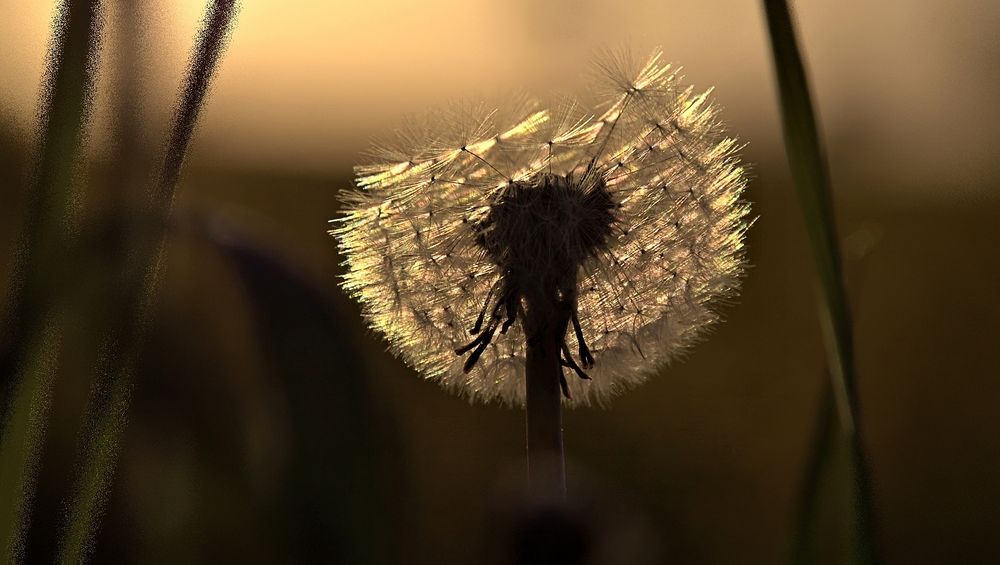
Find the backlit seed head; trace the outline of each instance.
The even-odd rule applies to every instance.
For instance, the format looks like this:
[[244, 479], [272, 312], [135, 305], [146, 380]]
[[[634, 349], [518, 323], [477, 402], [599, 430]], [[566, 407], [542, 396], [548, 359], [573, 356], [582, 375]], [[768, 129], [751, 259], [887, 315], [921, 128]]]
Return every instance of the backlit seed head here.
[[346, 208], [330, 233], [337, 237], [348, 268], [343, 285], [361, 303], [368, 322], [387, 336], [393, 350], [424, 376], [475, 399], [523, 405], [525, 347], [542, 317], [557, 319], [565, 328], [563, 389], [567, 404], [599, 402], [637, 384], [696, 341], [718, 318], [713, 304], [736, 293], [745, 264], [743, 248], [749, 206], [741, 197], [746, 179], [735, 155], [737, 143], [726, 136], [705, 93], [696, 96], [656, 54], [639, 70], [629, 70], [627, 60], [601, 64], [609, 92], [606, 103], [590, 116], [569, 105], [555, 114], [533, 107], [514, 110], [509, 118], [496, 111], [471, 111], [407, 126], [392, 143], [376, 148], [377, 163], [357, 167], [356, 190], [345, 192]]

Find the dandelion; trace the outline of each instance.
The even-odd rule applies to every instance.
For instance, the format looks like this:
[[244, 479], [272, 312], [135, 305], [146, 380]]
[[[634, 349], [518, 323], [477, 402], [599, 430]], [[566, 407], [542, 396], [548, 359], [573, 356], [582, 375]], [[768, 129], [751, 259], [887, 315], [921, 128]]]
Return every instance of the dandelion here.
[[[627, 56], [611, 56], [599, 66], [605, 91], [598, 111], [589, 115], [573, 103], [551, 112], [526, 103], [508, 114], [474, 108], [409, 124], [391, 141], [375, 148], [376, 163], [357, 167], [356, 190], [345, 192], [346, 210], [331, 232], [339, 241], [348, 269], [342, 286], [359, 301], [371, 326], [386, 335], [393, 351], [424, 376], [473, 399], [528, 407], [530, 445], [533, 386], [558, 415], [559, 404], [600, 403], [635, 385], [693, 344], [719, 318], [714, 306], [737, 291], [744, 266], [743, 242], [749, 207], [741, 198], [746, 179], [736, 156], [737, 142], [726, 136], [706, 92], [696, 95], [655, 52], [645, 65], [635, 70]], [[534, 373], [543, 373], [542, 384], [532, 385]]]

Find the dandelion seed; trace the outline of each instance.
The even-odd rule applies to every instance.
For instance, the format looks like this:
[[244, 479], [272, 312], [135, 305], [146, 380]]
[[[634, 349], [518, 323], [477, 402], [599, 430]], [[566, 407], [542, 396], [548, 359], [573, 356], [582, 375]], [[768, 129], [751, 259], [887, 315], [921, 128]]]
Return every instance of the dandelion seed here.
[[726, 136], [708, 96], [683, 85], [658, 52], [641, 68], [630, 71], [628, 62], [614, 59], [600, 66], [608, 90], [605, 104], [590, 116], [571, 103], [557, 113], [526, 106], [507, 115], [478, 108], [409, 125], [393, 141], [375, 149], [377, 163], [357, 167], [356, 190], [346, 192], [347, 208], [330, 233], [338, 238], [348, 269], [343, 285], [360, 302], [369, 324], [386, 335], [393, 350], [426, 377], [474, 399], [524, 406], [526, 394], [524, 371], [529, 343], [541, 330], [542, 320], [554, 321], [559, 338], [560, 385], [566, 404], [601, 402], [635, 385], [694, 343], [719, 318], [714, 305], [737, 292], [744, 267], [743, 243], [749, 206], [741, 197], [746, 179], [736, 156], [737, 142]]

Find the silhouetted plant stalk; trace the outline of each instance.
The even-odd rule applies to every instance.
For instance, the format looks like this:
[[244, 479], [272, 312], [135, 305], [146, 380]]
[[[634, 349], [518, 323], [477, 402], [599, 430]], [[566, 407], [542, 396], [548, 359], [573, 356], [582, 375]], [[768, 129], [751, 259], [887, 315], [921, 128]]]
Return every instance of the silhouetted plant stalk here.
[[80, 468], [75, 497], [67, 517], [59, 558], [62, 563], [80, 563], [88, 557], [115, 471], [120, 440], [126, 425], [133, 378], [155, 295], [160, 267], [163, 262], [163, 245], [172, 203], [186, 153], [212, 78], [232, 28], [238, 4], [235, 0], [218, 0], [209, 4], [198, 35], [172, 124], [160, 175], [147, 206], [146, 225], [130, 243], [133, 249], [125, 263], [122, 285], [124, 306], [115, 317], [104, 340], [103, 355], [97, 371], [91, 412], [82, 442], [83, 461]]
[[[821, 321], [826, 339], [831, 389], [839, 416], [839, 427], [850, 448], [850, 467], [854, 476], [854, 558], [863, 563], [878, 563], [879, 559], [868, 457], [865, 451], [859, 416], [851, 319], [844, 285], [833, 214], [833, 206], [827, 167], [820, 140], [804, 67], [797, 43], [793, 23], [785, 0], [763, 0], [771, 42], [780, 98], [787, 152], [811, 244], [822, 289]], [[819, 480], [818, 462], [814, 461], [810, 466], [801, 505], [815, 504], [816, 486], [808, 482]], [[832, 417], [833, 411], [821, 410], [817, 431], [816, 444], [830, 446], [828, 417]], [[818, 461], [829, 458], [824, 449], [816, 448], [813, 455]], [[804, 532], [798, 531], [798, 540], [803, 539]], [[797, 548], [796, 552], [801, 558], [803, 549]]]
[[24, 533], [28, 527], [39, 458], [48, 424], [52, 388], [58, 366], [69, 287], [67, 283], [76, 272], [72, 227], [74, 180], [90, 106], [100, 37], [101, 5], [99, 1], [66, 1], [60, 5], [54, 22], [39, 107], [40, 119], [38, 130], [40, 148], [36, 162], [24, 229], [16, 255], [8, 314], [5, 348], [13, 374], [3, 375], [6, 395], [0, 444], [0, 563], [18, 562], [23, 554]]
[[750, 205], [741, 199], [745, 181], [735, 140], [726, 137], [707, 93], [695, 94], [655, 52], [642, 67], [627, 54], [611, 54], [599, 63], [604, 97], [592, 115], [570, 102], [553, 114], [530, 102], [504, 112], [475, 107], [409, 124], [395, 138], [375, 148], [376, 163], [357, 167], [356, 190], [344, 192], [347, 207], [331, 233], [338, 238], [348, 269], [342, 286], [361, 302], [367, 322], [387, 336], [392, 350], [422, 374], [470, 398], [526, 407], [530, 480], [535, 491], [562, 496], [565, 488], [560, 406], [601, 403], [638, 384], [696, 341], [718, 318], [716, 303], [737, 292], [745, 264], [743, 242]]
[[535, 335], [537, 339], [527, 343], [525, 366], [525, 418], [529, 480], [532, 490], [540, 497], [564, 497], [566, 493], [565, 460], [563, 442], [560, 381], [562, 374], [560, 349], [567, 324], [556, 317], [551, 317], [534, 325], [540, 328]]

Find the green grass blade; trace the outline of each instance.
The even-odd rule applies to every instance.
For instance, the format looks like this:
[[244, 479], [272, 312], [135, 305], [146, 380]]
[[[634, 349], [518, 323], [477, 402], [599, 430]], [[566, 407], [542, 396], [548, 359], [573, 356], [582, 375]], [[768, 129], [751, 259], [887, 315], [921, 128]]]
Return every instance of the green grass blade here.
[[[132, 378], [132, 374], [120, 374], [109, 380], [113, 389], [105, 392], [100, 410], [95, 411], [96, 417], [85, 433], [83, 452], [87, 455], [80, 470], [73, 499], [71, 503], [69, 516], [61, 543], [59, 563], [68, 564], [84, 563], [93, 549], [94, 537], [104, 512], [106, 498], [112, 482], [118, 456], [121, 436], [126, 424]], [[134, 359], [129, 358], [120, 363], [122, 372], [131, 370], [135, 363]]]
[[[832, 386], [841, 430], [849, 446], [854, 492], [853, 555], [859, 563], [878, 563], [868, 468], [859, 428], [852, 329], [842, 274], [834, 221], [830, 184], [804, 68], [787, 4], [784, 0], [764, 0], [764, 4], [778, 85], [787, 153], [814, 256], [822, 290], [821, 318], [824, 326]], [[806, 499], [815, 496], [815, 486], [806, 484]]]
[[125, 266], [123, 303], [128, 305], [110, 323], [105, 345], [108, 356], [97, 376], [96, 388], [106, 394], [94, 395], [102, 399], [92, 407], [91, 423], [85, 431], [81, 451], [83, 455], [74, 498], [70, 506], [59, 554], [60, 563], [83, 563], [88, 558], [105, 504], [105, 499], [116, 469], [118, 448], [127, 419], [133, 376], [141, 348], [151, 302], [155, 296], [166, 226], [182, 165], [213, 75], [226, 43], [237, 11], [236, 0], [215, 0], [209, 4], [196, 43], [172, 125], [163, 166], [151, 203], [155, 233], [142, 235], [133, 242], [135, 259]]
[[798, 502], [795, 537], [793, 549], [793, 563], [837, 562], [847, 556], [849, 551], [844, 546], [846, 522], [842, 517], [848, 509], [848, 502], [853, 498], [848, 481], [850, 470], [846, 462], [848, 449], [844, 434], [839, 426], [831, 389], [827, 386], [822, 397], [813, 434], [813, 440], [802, 484], [801, 496]]
[[4, 423], [4, 433], [0, 450], [0, 525], [2, 560], [7, 563], [19, 562], [23, 553], [24, 532], [27, 527], [33, 498], [38, 459], [45, 433], [51, 401], [51, 394], [61, 342], [61, 324], [54, 323], [42, 331], [37, 341], [31, 343], [24, 365], [18, 373], [20, 380]]
[[0, 560], [5, 563], [17, 562], [22, 558], [24, 532], [29, 522], [37, 463], [48, 423], [52, 389], [60, 350], [66, 274], [72, 271], [71, 233], [68, 227], [73, 205], [73, 181], [90, 104], [100, 35], [100, 2], [66, 2], [60, 6], [53, 30], [42, 99], [41, 146], [23, 233], [15, 263], [15, 274], [7, 323], [6, 346], [12, 359], [13, 375], [4, 375], [14, 387], [5, 409], [0, 450]]

